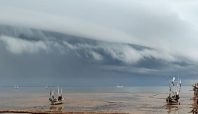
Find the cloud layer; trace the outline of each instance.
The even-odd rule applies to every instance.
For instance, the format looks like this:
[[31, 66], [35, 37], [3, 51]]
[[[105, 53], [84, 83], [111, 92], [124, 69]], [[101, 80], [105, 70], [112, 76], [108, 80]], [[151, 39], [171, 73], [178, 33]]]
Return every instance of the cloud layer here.
[[1, 26], [0, 28], [2, 32], [1, 33], [0, 41], [4, 46], [7, 51], [14, 54], [39, 54], [41, 53], [52, 54], [56, 52], [63, 55], [67, 55], [72, 53], [74, 56], [78, 57], [87, 61], [87, 62], [91, 60], [94, 63], [101, 63], [104, 65], [119, 65], [117, 66], [123, 65], [130, 66], [144, 64], [146, 64], [142, 67], [150, 65], [153, 66], [150, 64], [144, 63], [144, 61], [149, 62], [155, 64], [155, 62], [163, 61], [165, 66], [165, 64], [176, 64], [182, 66], [184, 62], [190, 64], [193, 62], [187, 59], [180, 56], [169, 53], [156, 49], [139, 45], [132, 44], [128, 43], [119, 43], [107, 42], [96, 40], [90, 40], [86, 38], [78, 37], [70, 35], [63, 34], [55, 32], [45, 31], [20, 27]]
[[48, 1], [42, 0], [45, 2], [32, 1], [28, 1], [23, 0], [19, 2], [14, 0], [14, 1], [7, 0], [9, 1], [1, 1], [0, 23], [5, 24], [17, 25], [30, 27], [76, 35], [86, 37], [93, 39], [109, 41], [114, 42], [120, 42], [129, 43], [148, 46], [151, 47], [174, 54], [177, 53], [178, 55], [186, 57], [194, 61], [198, 62], [196, 50], [198, 49], [197, 44], [198, 41], [196, 37], [198, 32], [197, 31], [197, 27], [198, 23], [195, 18], [198, 17], [196, 11], [195, 4], [198, 4], [196, 1], [192, 0], [187, 1], [153, 0], [149, 2], [145, 0], [141, 1], [135, 0], [99, 0], [88, 0], [82, 1], [78, 0], [72, 1], [64, 1], [60, 0], [56, 1]]
[[7, 50], [8, 50], [13, 53], [17, 54], [26, 53], [34, 53], [39, 51], [40, 50], [47, 50], [47, 46], [42, 42], [41, 41], [35, 42], [30, 42], [20, 39], [18, 39], [6, 36], [1, 36], [0, 40], [5, 44]]
[[[116, 43], [89, 39], [60, 33], [22, 27], [6, 26], [1, 25], [0, 28], [0, 53], [1, 51], [0, 59], [0, 74], [4, 80], [9, 79], [9, 83], [12, 79], [15, 81], [21, 80], [30, 81], [37, 80], [49, 82], [53, 80], [52, 84], [61, 82], [70, 84], [77, 81], [79, 85], [84, 84], [102, 85], [105, 84], [110, 85], [118, 83], [133, 84], [139, 84], [134, 80], [141, 80], [142, 78], [157, 77], [167, 77], [178, 72], [192, 77], [198, 74], [196, 71], [197, 65], [192, 62], [192, 61], [177, 55], [173, 55], [153, 48], [127, 43]], [[150, 84], [154, 83], [149, 79], [147, 79]], [[163, 84], [162, 80], [158, 82]]]
[[[107, 62], [107, 63], [113, 60], [128, 65], [137, 63], [142, 60], [146, 58], [152, 58], [162, 60], [169, 62], [179, 61], [179, 59], [177, 60], [174, 55], [168, 54], [159, 50], [137, 45], [125, 43], [117, 43], [107, 42], [95, 40], [91, 40], [84, 38], [85, 39], [80, 39], [77, 37], [64, 35], [64, 34], [57, 33], [54, 35], [50, 35], [50, 31], [49, 33], [44, 31], [32, 29], [25, 28], [21, 29], [20, 27], [13, 28], [8, 26], [2, 26], [2, 30], [5, 27], [4, 32], [1, 33], [5, 35], [1, 35], [0, 40], [8, 51], [14, 54], [18, 54], [29, 53], [29, 54], [43, 52], [53, 52], [53, 50], [57, 50], [61, 53], [64, 54], [68, 53], [68, 51], [74, 52], [79, 56], [83, 55], [86, 57], [91, 58], [96, 61]], [[6, 34], [6, 28], [9, 28], [8, 34]], [[62, 35], [63, 38], [59, 38], [59, 35]], [[37, 35], [35, 35], [39, 33], [41, 34]]]
[[[198, 74], [195, 70], [198, 64], [198, 39], [195, 37], [198, 35], [197, 6], [198, 2], [194, 0], [183, 1], [173, 0], [154, 0], [150, 1], [144, 0], [141, 1], [137, 0], [77, 0], [68, 1], [58, 0], [54, 1], [44, 0], [40, 1], [30, 0], [2, 0], [0, 6], [0, 58], [1, 65], [0, 66], [2, 75], [9, 76], [19, 76], [32, 75], [29, 77], [35, 77], [33, 75], [53, 77], [53, 75], [62, 76], [66, 74], [73, 76], [92, 77], [92, 75], [105, 76], [127, 76], [131, 75], [136, 76], [153, 75], [167, 75], [172, 73], [181, 72], [192, 77]], [[81, 73], [77, 73], [74, 69], [78, 70]], [[10, 73], [9, 69], [14, 71]], [[36, 73], [31, 69], [35, 69]], [[32, 65], [27, 65], [27, 63]]]

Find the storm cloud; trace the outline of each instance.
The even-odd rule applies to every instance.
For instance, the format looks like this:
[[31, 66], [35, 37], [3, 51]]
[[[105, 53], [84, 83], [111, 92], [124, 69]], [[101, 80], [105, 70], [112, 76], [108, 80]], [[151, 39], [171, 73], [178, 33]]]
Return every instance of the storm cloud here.
[[[198, 74], [195, 70], [198, 64], [198, 44], [198, 40], [196, 37], [198, 34], [197, 28], [198, 24], [197, 20], [196, 7], [197, 1], [191, 0], [187, 1], [155, 0], [149, 1], [145, 0], [141, 1], [135, 0], [86, 0], [82, 1], [78, 0], [66, 1], [61, 0], [53, 1], [44, 0], [40, 1], [12, 0], [1, 0], [0, 9], [0, 27], [1, 67], [2, 75], [13, 77], [18, 77], [28, 75], [32, 75], [28, 77], [35, 77], [35, 75], [43, 77], [53, 77], [53, 75], [63, 77], [67, 74], [67, 77], [87, 77], [95, 79], [98, 77], [113, 77], [113, 75], [120, 77], [132, 75], [137, 76], [152, 75], [156, 76], [161, 75], [167, 75], [182, 72], [186, 75], [193, 76]], [[27, 63], [30, 64], [27, 68]], [[35, 69], [35, 73], [32, 69]], [[79, 72], [78, 74], [75, 70]]]

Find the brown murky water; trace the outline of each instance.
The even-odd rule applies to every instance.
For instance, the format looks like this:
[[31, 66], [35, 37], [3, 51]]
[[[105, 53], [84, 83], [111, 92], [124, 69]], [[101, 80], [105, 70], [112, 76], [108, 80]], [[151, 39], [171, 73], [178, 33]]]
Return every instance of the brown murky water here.
[[116, 88], [121, 90], [114, 91], [106, 89], [105, 91], [99, 90], [101, 91], [85, 91], [87, 92], [79, 91], [68, 91], [63, 89], [64, 93], [64, 104], [60, 105], [54, 106], [49, 105], [48, 99], [49, 95], [49, 89], [41, 88], [23, 88], [15, 89], [11, 88], [2, 90], [0, 96], [0, 104], [1, 110], [13, 109], [32, 110], [58, 111], [73, 111], [77, 112], [81, 111], [94, 112], [128, 112], [134, 114], [185, 114], [189, 113], [196, 114], [195, 112], [192, 112], [197, 110], [197, 101], [192, 99], [193, 95], [192, 87], [182, 87], [181, 97], [180, 101], [182, 105], [174, 105], [170, 106], [166, 105], [165, 99], [168, 94], [168, 87], [132, 87], [128, 88], [124, 87], [122, 88]]

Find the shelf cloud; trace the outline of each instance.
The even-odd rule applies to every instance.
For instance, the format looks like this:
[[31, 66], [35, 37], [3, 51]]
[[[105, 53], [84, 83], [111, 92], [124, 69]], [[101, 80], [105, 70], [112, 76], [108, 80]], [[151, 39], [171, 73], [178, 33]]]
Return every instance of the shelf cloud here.
[[[26, 72], [20, 73], [19, 71], [24, 68], [28, 71], [32, 71], [30, 69], [38, 68], [40, 63], [46, 63], [43, 61], [50, 59], [51, 63], [56, 64], [55, 68], [48, 66], [46, 68], [42, 67], [39, 75], [52, 75], [50, 74], [62, 75], [66, 73], [64, 68], [70, 69], [69, 74], [73, 75], [77, 75], [73, 69], [82, 69], [83, 65], [86, 65], [83, 71], [86, 76], [102, 71], [108, 72], [108, 73], [102, 75], [108, 75], [109, 71], [123, 73], [132, 73], [133, 75], [144, 74], [157, 75], [169, 72], [185, 72], [185, 73], [193, 76], [198, 74], [196, 71], [191, 72], [192, 70], [197, 68], [198, 62], [198, 44], [198, 39], [196, 38], [198, 34], [198, 21], [197, 8], [198, 2], [194, 0], [190, 0], [186, 1], [182, 0], [153, 0], [149, 1], [145, 0], [84, 0], [74, 0], [70, 1], [58, 0], [54, 1], [44, 0], [39, 1], [31, 0], [2, 0], [0, 6], [0, 44], [2, 54], [0, 56], [1, 61], [5, 64], [10, 64], [12, 57], [16, 57], [21, 65], [21, 69], [16, 70], [15, 74], [22, 75], [26, 74]], [[41, 62], [35, 63], [30, 67], [25, 67], [24, 61], [32, 60], [33, 62], [35, 57]], [[15, 75], [5, 71], [1, 71], [5, 75]], [[10, 65], [4, 65], [8, 70]], [[90, 68], [94, 71], [91, 74]], [[51, 74], [49, 70], [53, 70]], [[68, 65], [70, 62], [71, 66]], [[15, 64], [19, 63], [11, 63]]]

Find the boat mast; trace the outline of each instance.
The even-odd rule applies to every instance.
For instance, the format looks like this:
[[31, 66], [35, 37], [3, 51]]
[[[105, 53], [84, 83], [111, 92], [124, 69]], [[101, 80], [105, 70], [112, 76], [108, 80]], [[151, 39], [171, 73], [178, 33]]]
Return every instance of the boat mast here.
[[58, 97], [59, 95], [59, 86], [58, 88]]

